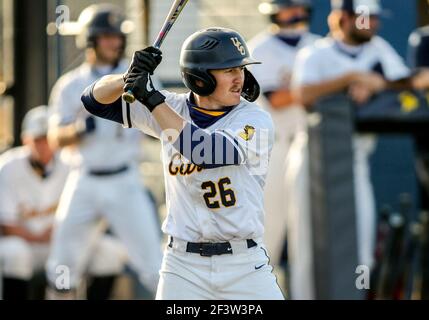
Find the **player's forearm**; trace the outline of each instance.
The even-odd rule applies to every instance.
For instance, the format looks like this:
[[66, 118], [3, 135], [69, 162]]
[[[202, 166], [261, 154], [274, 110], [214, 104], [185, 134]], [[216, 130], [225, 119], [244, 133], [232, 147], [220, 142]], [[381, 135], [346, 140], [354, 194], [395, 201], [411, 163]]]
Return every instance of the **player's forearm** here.
[[51, 129], [49, 133], [49, 140], [52, 144], [54, 147], [58, 147], [60, 148], [65, 147], [79, 143], [80, 139], [80, 138], [74, 125], [69, 125], [67, 126], [59, 127]]
[[6, 236], [12, 236], [21, 238], [29, 242], [38, 242], [38, 236], [30, 232], [26, 229], [20, 226], [4, 225], [0, 228], [1, 230], [3, 235]]
[[354, 80], [355, 74], [350, 73], [340, 77], [330, 80], [325, 81], [315, 84], [308, 85], [304, 85], [293, 91], [298, 101], [306, 107], [311, 108], [314, 103], [321, 98], [325, 96], [330, 95], [344, 91]]
[[283, 109], [288, 107], [294, 104], [295, 100], [295, 98], [291, 90], [287, 89], [283, 89], [283, 90], [274, 91], [269, 93], [268, 96], [269, 101], [272, 108], [277, 110], [278, 109]]
[[95, 85], [93, 89], [92, 93], [94, 97], [99, 103], [107, 105], [113, 103], [119, 99], [123, 93], [123, 89], [124, 85], [123, 76], [121, 75], [109, 75], [100, 79]]

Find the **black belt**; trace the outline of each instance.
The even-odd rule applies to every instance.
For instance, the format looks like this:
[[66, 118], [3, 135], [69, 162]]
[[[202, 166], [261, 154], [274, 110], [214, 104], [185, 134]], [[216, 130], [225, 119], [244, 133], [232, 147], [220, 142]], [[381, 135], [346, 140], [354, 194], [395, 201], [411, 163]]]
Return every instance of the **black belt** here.
[[109, 176], [119, 174], [124, 172], [128, 170], [129, 168], [129, 166], [125, 165], [118, 168], [109, 170], [90, 170], [89, 173], [90, 175], [97, 176]]
[[[188, 242], [186, 252], [193, 253], [197, 253], [205, 257], [210, 257], [214, 255], [233, 254], [232, 246], [231, 246], [230, 242], [218, 243], [198, 243]], [[257, 244], [253, 239], [247, 240], [247, 246], [249, 249], [253, 247], [257, 246]], [[173, 236], [170, 239], [169, 247], [172, 248], [173, 246]]]

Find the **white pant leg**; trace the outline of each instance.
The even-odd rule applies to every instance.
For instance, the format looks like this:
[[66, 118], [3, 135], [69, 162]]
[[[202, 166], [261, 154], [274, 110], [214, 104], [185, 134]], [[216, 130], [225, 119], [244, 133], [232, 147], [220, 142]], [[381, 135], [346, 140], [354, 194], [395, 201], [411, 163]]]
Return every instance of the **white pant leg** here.
[[287, 159], [287, 165], [285, 178], [286, 188], [285, 196], [287, 203], [287, 226], [288, 248], [290, 275], [290, 294], [292, 299], [303, 300], [310, 300], [315, 298], [314, 288], [312, 234], [310, 203], [309, 166], [308, 143], [308, 135], [304, 132], [298, 133], [292, 144]]
[[211, 267], [210, 258], [203, 258], [196, 254], [183, 252], [179, 252], [168, 247], [165, 250], [160, 273], [159, 283], [156, 296], [156, 300], [215, 300], [216, 298], [210, 287], [210, 269]]
[[56, 285], [59, 271], [65, 266], [70, 273], [70, 285], [72, 289], [78, 286], [89, 259], [89, 255], [93, 246], [96, 242], [102, 231], [96, 216], [97, 212], [96, 204], [97, 200], [94, 191], [98, 192], [97, 187], [89, 178], [74, 170], [70, 175], [63, 191], [57, 212], [50, 255], [46, 264], [47, 274], [47, 278], [52, 285]]
[[355, 152], [354, 161], [354, 179], [355, 195], [356, 215], [358, 250], [358, 260], [359, 264], [372, 268], [374, 263], [376, 224], [376, 219], [375, 202], [372, 184], [370, 175], [369, 160], [370, 155], [374, 151], [376, 143], [375, 139], [370, 136], [360, 135], [354, 141]]
[[4, 277], [13, 278], [24, 280], [30, 280], [33, 274], [33, 258], [31, 250], [31, 246], [22, 238], [10, 236], [12, 237], [2, 237], [0, 241], [0, 263], [2, 263], [2, 272]]
[[131, 170], [125, 174], [116, 177], [104, 183], [102, 187], [106, 196], [104, 202], [106, 206], [105, 213], [110, 225], [115, 233], [127, 248], [131, 266], [137, 271], [140, 281], [150, 290], [155, 294], [158, 285], [160, 268], [162, 259], [161, 242], [161, 234], [157, 220], [155, 209], [152, 203], [139, 180], [137, 172]]
[[272, 259], [273, 265], [279, 265], [286, 238], [286, 222], [287, 218], [285, 210], [286, 203], [285, 198], [285, 183], [284, 179], [285, 171], [285, 163], [288, 147], [287, 143], [283, 141], [279, 141], [274, 144], [270, 160], [270, 163], [265, 185], [264, 192], [265, 222], [265, 242]]
[[97, 276], [101, 276], [116, 275], [121, 273], [127, 260], [127, 253], [126, 249], [122, 243], [115, 237], [108, 235], [103, 235], [98, 241], [95, 245], [91, 254], [91, 257], [89, 261], [88, 272], [89, 274]]
[[223, 300], [285, 300], [284, 296], [273, 273], [273, 268], [270, 264], [270, 259], [268, 255], [266, 247], [261, 243], [256, 247], [248, 249], [245, 253], [218, 256], [214, 257], [213, 262], [218, 269], [218, 276], [214, 278], [218, 281], [218, 299]]
[[31, 250], [33, 262], [33, 268], [34, 272], [37, 272], [44, 271], [45, 266], [50, 252], [50, 244], [31, 244], [30, 248]]

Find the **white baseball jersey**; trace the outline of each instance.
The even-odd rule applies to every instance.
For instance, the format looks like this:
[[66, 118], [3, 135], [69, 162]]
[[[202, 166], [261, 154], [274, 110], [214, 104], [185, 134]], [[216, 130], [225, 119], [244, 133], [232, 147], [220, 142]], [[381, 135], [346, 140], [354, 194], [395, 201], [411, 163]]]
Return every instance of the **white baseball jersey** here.
[[21, 225], [25, 227], [33, 233], [41, 233], [53, 225], [55, 211], [59, 201], [68, 172], [68, 167], [61, 161], [59, 157], [55, 157], [47, 169], [50, 174], [44, 179], [36, 173], [30, 164], [30, 151], [25, 147], [20, 147], [9, 151], [0, 157], [0, 223], [8, 225]]
[[390, 45], [385, 40], [378, 36], [374, 36], [371, 41], [360, 46], [349, 46], [343, 43], [330, 38], [325, 38], [316, 42], [314, 46], [308, 47], [302, 50], [298, 55], [294, 70], [292, 84], [298, 86], [316, 83], [332, 79], [343, 75], [348, 72], [367, 72], [371, 71], [380, 72], [386, 79], [395, 80], [409, 76], [410, 72], [404, 63], [402, 59]]
[[[169, 144], [163, 142], [163, 158], [166, 186], [168, 216], [163, 224], [163, 231], [172, 236], [186, 241], [197, 242], [212, 241], [217, 242], [258, 238], [263, 236], [264, 226], [263, 190], [268, 161], [274, 139], [273, 124], [270, 115], [257, 106], [242, 99], [240, 103], [224, 117], [204, 130], [209, 133], [219, 132], [228, 138], [240, 151], [241, 159], [247, 160], [245, 164], [212, 169], [203, 169], [190, 163], [183, 157]], [[137, 128], [156, 137], [161, 137], [161, 129], [149, 111], [138, 103], [131, 105], [123, 104], [124, 126]], [[187, 103], [190, 94], [177, 94], [163, 91], [168, 105], [186, 120], [192, 122]]]
[[[250, 66], [253, 74], [258, 81], [262, 92], [273, 92], [283, 88], [289, 88], [293, 69], [297, 52], [301, 49], [314, 43], [320, 36], [309, 33], [304, 33], [296, 46], [288, 45], [273, 33], [264, 31], [249, 42], [249, 48], [252, 52], [253, 58], [263, 63], [262, 64]], [[271, 113], [276, 129], [276, 135], [280, 140], [289, 139], [290, 135], [303, 128], [305, 124], [304, 112], [300, 106], [290, 106], [281, 110], [274, 110], [270, 107], [268, 101], [262, 102], [267, 99], [260, 99], [262, 107]]]
[[[81, 166], [93, 170], [107, 170], [119, 167], [129, 163], [130, 159], [134, 159], [138, 158], [140, 151], [139, 139], [141, 138], [141, 134], [136, 130], [124, 130], [119, 124], [96, 117], [95, 120], [95, 131], [85, 136], [77, 148], [73, 155], [71, 163], [74, 167]], [[113, 71], [111, 67], [94, 67], [86, 63], [66, 74], [58, 80], [57, 84], [53, 88], [50, 100], [50, 104], [52, 111], [51, 126], [62, 126], [74, 123], [84, 123], [86, 118], [91, 115], [85, 109], [80, 99], [82, 93], [86, 87], [103, 76], [112, 73], [124, 73], [128, 67], [127, 61], [122, 61]]]

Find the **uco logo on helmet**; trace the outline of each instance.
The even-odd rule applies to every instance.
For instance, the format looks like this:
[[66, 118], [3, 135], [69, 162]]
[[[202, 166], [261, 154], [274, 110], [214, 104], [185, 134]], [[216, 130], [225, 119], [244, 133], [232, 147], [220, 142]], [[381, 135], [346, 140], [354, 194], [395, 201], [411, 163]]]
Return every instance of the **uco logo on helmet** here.
[[237, 37], [233, 37], [232, 39], [231, 37], [231, 40], [234, 45], [237, 49], [243, 56], [246, 55], [246, 50], [242, 44]]
[[[185, 84], [191, 91], [201, 96], [209, 96], [216, 90], [216, 80], [210, 71], [215, 70], [242, 67], [253, 64], [259, 64], [260, 62], [254, 60], [250, 55], [243, 37], [237, 32], [233, 30], [225, 28], [210, 28], [199, 31], [188, 37], [184, 43], [181, 51], [180, 62], [182, 77]], [[255, 101], [258, 97], [260, 92], [259, 84], [250, 72], [244, 67], [244, 73], [245, 79], [241, 96], [251, 102]]]

